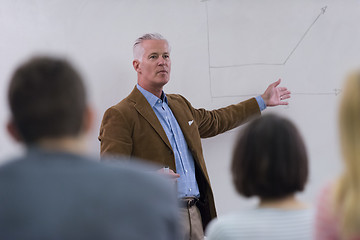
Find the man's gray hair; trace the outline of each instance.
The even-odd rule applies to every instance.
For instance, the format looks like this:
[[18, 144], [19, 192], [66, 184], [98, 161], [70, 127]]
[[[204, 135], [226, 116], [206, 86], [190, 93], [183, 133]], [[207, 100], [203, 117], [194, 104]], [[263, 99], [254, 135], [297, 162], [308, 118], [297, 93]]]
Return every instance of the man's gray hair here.
[[133, 47], [133, 53], [134, 59], [141, 60], [144, 50], [141, 46], [142, 42], [146, 40], [164, 40], [167, 42], [169, 51], [170, 53], [170, 46], [167, 40], [161, 34], [157, 33], [147, 33], [143, 35], [135, 40]]

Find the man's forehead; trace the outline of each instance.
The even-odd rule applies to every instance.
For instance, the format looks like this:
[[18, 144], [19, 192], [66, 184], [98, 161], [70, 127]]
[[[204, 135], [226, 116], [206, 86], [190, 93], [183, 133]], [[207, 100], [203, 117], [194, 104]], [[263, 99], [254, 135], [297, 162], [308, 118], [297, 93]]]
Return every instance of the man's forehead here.
[[145, 40], [142, 42], [142, 46], [146, 52], [154, 52], [156, 53], [163, 52], [161, 53], [170, 51], [169, 50], [169, 47], [167, 41], [165, 40]]

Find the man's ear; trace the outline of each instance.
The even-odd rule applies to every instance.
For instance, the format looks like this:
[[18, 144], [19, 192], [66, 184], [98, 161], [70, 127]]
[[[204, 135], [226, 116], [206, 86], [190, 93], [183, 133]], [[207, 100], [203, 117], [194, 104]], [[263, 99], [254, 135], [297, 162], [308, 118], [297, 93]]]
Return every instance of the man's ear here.
[[14, 120], [9, 120], [6, 127], [7, 127], [7, 130], [10, 136], [17, 142], [21, 142], [23, 141], [21, 135], [19, 133], [18, 129], [13, 121]]
[[133, 61], [133, 66], [136, 72], [141, 73], [140, 65], [140, 61], [136, 59], [134, 60]]

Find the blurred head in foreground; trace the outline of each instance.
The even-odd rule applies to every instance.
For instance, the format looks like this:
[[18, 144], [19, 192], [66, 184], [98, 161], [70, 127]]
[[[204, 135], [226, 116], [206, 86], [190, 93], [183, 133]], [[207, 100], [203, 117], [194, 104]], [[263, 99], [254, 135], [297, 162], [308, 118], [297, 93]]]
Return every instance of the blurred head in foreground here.
[[48, 57], [34, 57], [21, 65], [17, 68], [11, 79], [8, 94], [9, 103], [12, 116], [8, 125], [8, 129], [11, 135], [16, 139], [28, 145], [39, 145], [51, 143], [52, 141], [61, 139], [65, 141], [72, 139], [78, 138], [90, 128], [92, 121], [92, 115], [86, 103], [86, 93], [82, 78], [69, 62], [63, 59]]
[[308, 160], [305, 146], [301, 136], [293, 123], [282, 117], [275, 115], [266, 115], [251, 122], [244, 128], [237, 141], [235, 146], [232, 163], [232, 169], [233, 181], [238, 192], [242, 195], [246, 197], [258, 196], [261, 201], [281, 199], [292, 195], [299, 191], [303, 191], [308, 177]]
[[8, 97], [12, 115], [7, 127], [10, 134], [29, 148], [25, 155], [15, 158], [0, 167], [0, 239], [45, 239], [90, 240], [143, 239], [156, 240], [179, 239], [180, 231], [178, 224], [178, 204], [173, 185], [155, 172], [155, 166], [148, 166], [136, 160], [130, 163], [124, 158], [112, 163], [102, 163], [96, 158], [85, 155], [85, 134], [92, 125], [92, 114], [87, 105], [84, 84], [80, 76], [70, 63], [63, 59], [48, 57], [35, 57], [20, 65], [16, 70], [10, 82]]
[[340, 233], [343, 239], [349, 239], [353, 236], [360, 236], [360, 182], [360, 72], [357, 71], [350, 74], [345, 81], [343, 89], [339, 112], [339, 131], [343, 162], [344, 162], [344, 170], [336, 184], [334, 194], [335, 211], [340, 220]]

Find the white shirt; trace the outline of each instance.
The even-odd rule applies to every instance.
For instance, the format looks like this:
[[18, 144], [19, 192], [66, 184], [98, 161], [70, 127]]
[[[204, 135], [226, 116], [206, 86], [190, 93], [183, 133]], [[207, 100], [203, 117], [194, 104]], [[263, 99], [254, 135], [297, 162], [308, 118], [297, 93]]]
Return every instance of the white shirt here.
[[309, 209], [293, 210], [287, 210], [271, 208], [258, 208], [254, 209], [244, 210], [233, 214], [224, 216], [214, 220], [211, 222], [206, 231], [207, 240], [238, 240], [245, 239], [258, 240], [262, 239], [291, 240], [309, 240], [313, 238], [313, 228], [314, 210], [310, 208]]

